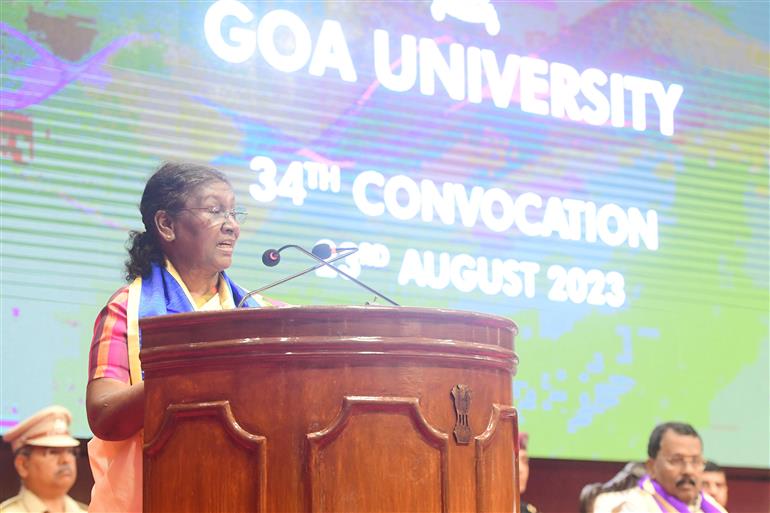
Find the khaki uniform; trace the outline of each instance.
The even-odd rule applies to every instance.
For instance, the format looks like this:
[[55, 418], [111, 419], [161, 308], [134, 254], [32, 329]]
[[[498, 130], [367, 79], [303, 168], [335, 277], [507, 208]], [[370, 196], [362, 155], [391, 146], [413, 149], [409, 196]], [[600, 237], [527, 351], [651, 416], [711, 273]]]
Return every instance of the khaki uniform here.
[[[47, 509], [44, 503], [33, 493], [26, 488], [22, 487], [18, 495], [7, 500], [0, 504], [0, 513], [47, 513]], [[87, 506], [76, 501], [65, 494], [64, 499], [64, 511], [67, 513], [78, 513], [87, 511]]]
[[[71, 415], [67, 409], [61, 406], [55, 405], [41, 410], [12, 428], [3, 435], [3, 439], [10, 444], [14, 454], [26, 447], [51, 448], [65, 448], [78, 447], [81, 443], [69, 434], [69, 426], [71, 422]], [[18, 495], [7, 500], [0, 504], [0, 513], [49, 513], [45, 503], [36, 495], [22, 484], [21, 490]], [[64, 502], [64, 512], [69, 513], [75, 513], [87, 511], [87, 506], [80, 504], [65, 494], [63, 498]], [[73, 461], [73, 470], [76, 474], [76, 468]]]

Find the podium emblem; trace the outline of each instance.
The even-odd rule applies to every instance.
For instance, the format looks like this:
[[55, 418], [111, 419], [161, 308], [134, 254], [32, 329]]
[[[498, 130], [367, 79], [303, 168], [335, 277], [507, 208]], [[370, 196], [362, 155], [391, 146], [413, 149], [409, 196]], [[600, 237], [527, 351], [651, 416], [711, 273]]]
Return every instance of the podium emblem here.
[[451, 392], [454, 404], [456, 415], [456, 422], [454, 430], [454, 435], [457, 443], [466, 445], [470, 443], [471, 439], [471, 432], [468, 419], [468, 415], [470, 407], [471, 398], [472, 394], [469, 385], [459, 384], [454, 386]]

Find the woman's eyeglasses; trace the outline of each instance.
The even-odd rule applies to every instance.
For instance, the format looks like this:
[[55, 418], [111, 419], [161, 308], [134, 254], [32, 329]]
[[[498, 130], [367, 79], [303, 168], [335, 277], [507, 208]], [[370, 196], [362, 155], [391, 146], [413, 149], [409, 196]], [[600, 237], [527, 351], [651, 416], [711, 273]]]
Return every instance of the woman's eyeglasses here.
[[190, 208], [184, 208], [179, 210], [200, 211], [204, 211], [213, 222], [225, 222], [231, 218], [238, 224], [243, 224], [248, 214], [244, 209], [236, 208], [229, 210], [225, 210], [218, 207], [194, 207]]

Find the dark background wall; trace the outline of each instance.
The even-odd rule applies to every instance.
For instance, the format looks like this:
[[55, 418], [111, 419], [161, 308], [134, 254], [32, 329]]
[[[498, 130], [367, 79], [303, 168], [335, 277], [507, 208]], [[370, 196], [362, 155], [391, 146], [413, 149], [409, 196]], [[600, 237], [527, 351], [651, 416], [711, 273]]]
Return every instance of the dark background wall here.
[[[530, 462], [530, 477], [527, 491], [524, 498], [536, 506], [542, 513], [569, 513], [578, 511], [578, 499], [580, 491], [585, 484], [607, 481], [622, 468], [625, 462], [599, 462], [532, 458]], [[770, 470], [732, 468], [726, 467], [729, 486], [729, 513], [770, 513]], [[0, 449], [0, 502], [18, 493], [19, 481], [13, 466], [13, 457], [9, 444], [3, 443]], [[85, 503], [89, 502], [93, 481], [86, 452], [86, 441], [82, 442], [83, 451], [78, 462], [78, 479], [70, 494], [75, 499]]]

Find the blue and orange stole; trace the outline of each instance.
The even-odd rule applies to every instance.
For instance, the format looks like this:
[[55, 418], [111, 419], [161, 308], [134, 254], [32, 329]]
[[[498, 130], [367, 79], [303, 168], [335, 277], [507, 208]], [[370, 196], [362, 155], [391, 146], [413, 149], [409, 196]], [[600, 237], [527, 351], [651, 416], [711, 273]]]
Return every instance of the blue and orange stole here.
[[[645, 475], [639, 482], [638, 486], [647, 492], [651, 494], [663, 513], [690, 513], [688, 506], [674, 496], [667, 493], [663, 487], [656, 481], [651, 479], [649, 475]], [[723, 509], [715, 505], [700, 491], [700, 508], [705, 513], [721, 513]]]
[[[141, 345], [141, 334], [139, 328], [139, 319], [151, 316], [198, 311], [188, 290], [178, 273], [170, 262], [166, 261], [165, 266], [153, 262], [151, 271], [146, 277], [138, 277], [129, 285], [127, 309], [127, 341], [130, 376], [132, 384], [142, 382], [142, 374], [139, 356]], [[247, 293], [230, 279], [225, 272], [221, 272], [218, 287], [221, 309], [234, 309]], [[282, 303], [269, 300], [255, 294], [246, 300], [244, 307], [280, 306]]]

